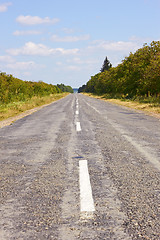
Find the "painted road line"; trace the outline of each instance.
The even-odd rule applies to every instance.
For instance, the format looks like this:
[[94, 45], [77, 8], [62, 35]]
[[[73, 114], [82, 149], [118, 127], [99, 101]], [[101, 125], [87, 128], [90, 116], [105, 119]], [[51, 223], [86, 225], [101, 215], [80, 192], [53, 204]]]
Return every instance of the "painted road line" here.
[[77, 111], [76, 109], [76, 115], [80, 114], [79, 113], [78, 109]]
[[81, 127], [80, 122], [76, 122], [76, 128], [77, 132], [81, 131]]
[[81, 213], [86, 213], [86, 217], [88, 212], [88, 215], [93, 213], [95, 210], [94, 203], [92, 195], [92, 189], [91, 187], [89, 174], [88, 169], [88, 165], [87, 160], [80, 160], [79, 163], [79, 175], [80, 193], [80, 209]]

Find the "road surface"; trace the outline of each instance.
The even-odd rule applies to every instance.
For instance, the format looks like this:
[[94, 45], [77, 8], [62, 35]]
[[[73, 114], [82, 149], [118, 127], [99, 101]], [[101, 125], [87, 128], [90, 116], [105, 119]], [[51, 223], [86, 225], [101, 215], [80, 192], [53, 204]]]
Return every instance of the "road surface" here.
[[70, 94], [70, 95], [32, 114], [17, 121], [11, 125], [0, 129], [0, 240], [39, 240], [52, 239], [56, 240], [97, 239], [113, 240], [150, 239], [160, 240], [160, 120], [136, 111], [115, 105], [79, 94]]

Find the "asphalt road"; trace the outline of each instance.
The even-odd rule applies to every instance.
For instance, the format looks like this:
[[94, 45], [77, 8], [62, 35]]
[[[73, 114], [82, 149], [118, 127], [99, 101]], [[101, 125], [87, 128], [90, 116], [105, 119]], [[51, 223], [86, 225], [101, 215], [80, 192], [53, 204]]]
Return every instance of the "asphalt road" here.
[[72, 94], [10, 125], [0, 129], [0, 240], [34, 240], [56, 239], [60, 240], [85, 239], [123, 240], [160, 239], [160, 120], [142, 113], [79, 94]]

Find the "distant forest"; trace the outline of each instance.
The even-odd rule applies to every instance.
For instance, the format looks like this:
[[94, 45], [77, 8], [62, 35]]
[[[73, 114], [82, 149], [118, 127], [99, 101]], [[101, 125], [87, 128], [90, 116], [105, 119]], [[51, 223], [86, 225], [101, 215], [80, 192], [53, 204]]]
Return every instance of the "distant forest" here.
[[39, 96], [40, 97], [63, 92], [70, 92], [74, 90], [70, 87], [62, 84], [58, 86], [60, 87], [54, 85], [45, 83], [41, 81], [37, 82], [28, 81], [24, 81], [14, 77], [12, 75], [8, 75], [5, 73], [1, 72], [0, 75], [0, 103], [3, 104], [7, 104], [11, 102], [22, 101], [24, 101], [35, 96]]
[[101, 72], [92, 77], [86, 84], [79, 88], [78, 92], [85, 92], [92, 93], [100, 95], [105, 94], [110, 97], [116, 97], [133, 98], [139, 96], [146, 96], [144, 97], [153, 96], [157, 96], [160, 100], [160, 41], [153, 41], [150, 45], [144, 44], [143, 48], [138, 49], [134, 54], [132, 53], [127, 57], [116, 67], [112, 67], [109, 61], [106, 63], [109, 67], [105, 69], [105, 61], [101, 71]]
[[74, 92], [72, 87], [71, 86], [67, 86], [63, 84], [57, 84], [57, 87], [63, 91], [61, 92], [68, 92], [73, 93]]

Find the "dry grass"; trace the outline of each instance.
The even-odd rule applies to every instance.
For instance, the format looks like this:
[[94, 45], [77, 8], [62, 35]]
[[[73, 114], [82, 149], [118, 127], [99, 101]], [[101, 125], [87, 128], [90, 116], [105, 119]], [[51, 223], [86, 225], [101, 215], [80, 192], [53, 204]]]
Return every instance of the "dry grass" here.
[[160, 104], [156, 103], [158, 104], [152, 103], [141, 103], [137, 101], [125, 100], [126, 101], [119, 99], [107, 99], [103, 96], [97, 96], [89, 93], [88, 95], [88, 93], [84, 93], [85, 95], [95, 98], [99, 99], [115, 104], [120, 105], [126, 107], [132, 108], [133, 109], [140, 110], [150, 115], [160, 118]]
[[34, 97], [24, 102], [15, 102], [7, 104], [1, 104], [0, 107], [0, 121], [16, 116], [28, 110], [42, 106], [48, 104], [66, 96], [69, 93], [57, 93], [59, 94], [54, 94], [49, 96], [41, 97]]

